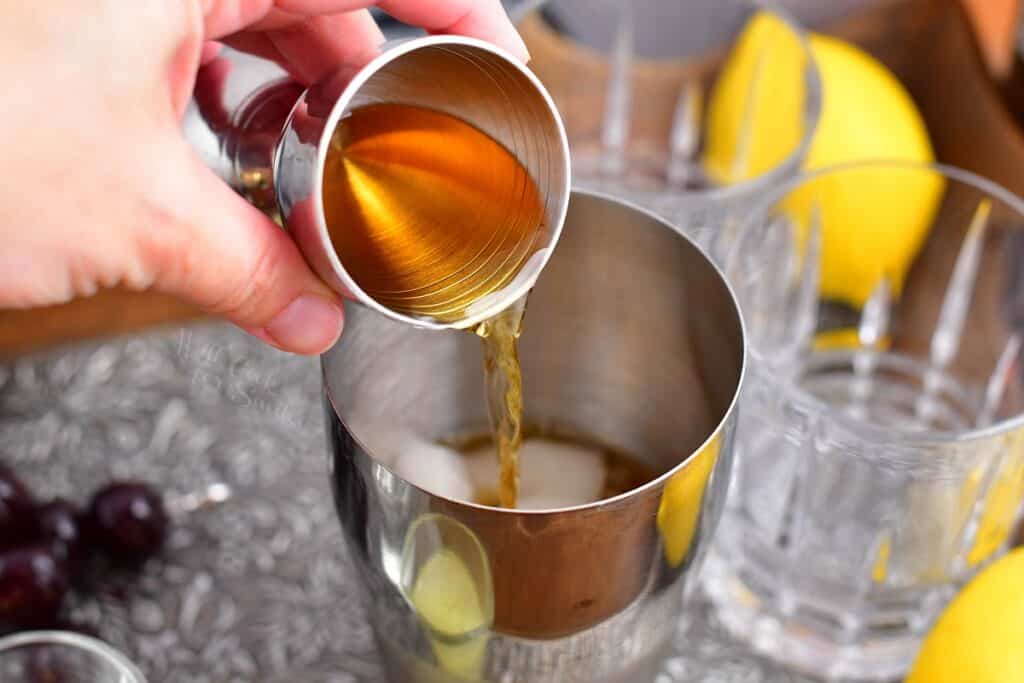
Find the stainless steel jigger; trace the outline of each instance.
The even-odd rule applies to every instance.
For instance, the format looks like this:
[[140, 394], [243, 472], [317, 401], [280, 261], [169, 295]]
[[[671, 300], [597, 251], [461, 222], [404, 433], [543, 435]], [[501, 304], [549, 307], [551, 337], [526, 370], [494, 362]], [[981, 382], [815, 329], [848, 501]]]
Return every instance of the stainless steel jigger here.
[[[229, 51], [201, 69], [193, 99], [184, 122], [186, 136], [210, 168], [257, 207], [279, 220], [293, 237], [310, 265], [332, 288], [393, 319], [427, 328], [467, 328], [497, 313], [530, 291], [559, 237], [569, 197], [570, 179], [569, 154], [565, 131], [551, 98], [532, 72], [510, 54], [488, 43], [466, 37], [436, 36], [387, 43], [379, 56], [361, 70], [342, 69], [307, 90], [271, 63]], [[423, 107], [458, 117], [501, 143], [524, 165], [537, 185], [546, 209], [545, 229], [537, 236], [539, 250], [523, 264], [511, 282], [456, 321], [446, 323], [393, 311], [364, 292], [346, 267], [346, 256], [331, 245], [323, 209], [323, 172], [332, 134], [340, 119], [359, 107], [382, 103], [397, 103]]]
[[690, 587], [722, 510], [729, 474], [737, 398], [744, 366], [744, 335], [737, 306], [726, 280], [698, 248], [674, 228], [638, 208], [597, 195], [574, 192], [559, 247], [532, 292], [520, 341], [525, 425], [565, 436], [586, 437], [631, 454], [659, 475], [647, 484], [610, 499], [576, 507], [537, 511], [498, 509], [436, 495], [397, 475], [394, 457], [422, 457], [401, 435], [410, 433], [428, 441], [489, 432], [480, 344], [471, 334], [437, 334], [401, 325], [351, 305], [345, 336], [323, 359], [327, 422], [333, 453], [332, 484], [350, 556], [366, 588], [365, 605], [393, 683], [649, 683], [654, 681], [672, 640], [685, 590]]

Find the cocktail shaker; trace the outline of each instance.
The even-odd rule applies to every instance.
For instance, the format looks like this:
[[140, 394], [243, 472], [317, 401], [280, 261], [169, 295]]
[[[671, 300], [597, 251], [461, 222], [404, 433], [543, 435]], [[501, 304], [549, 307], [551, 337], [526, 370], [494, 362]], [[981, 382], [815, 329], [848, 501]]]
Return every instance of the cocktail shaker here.
[[395, 435], [409, 433], [429, 442], [488, 432], [480, 344], [471, 334], [436, 334], [402, 325], [350, 304], [346, 334], [323, 358], [327, 424], [332, 451], [332, 485], [350, 556], [364, 585], [367, 612], [393, 683], [637, 683], [654, 681], [669, 648], [683, 604], [722, 511], [730, 469], [737, 397], [744, 369], [745, 341], [739, 311], [727, 282], [703, 252], [673, 227], [636, 207], [600, 195], [573, 192], [562, 240], [531, 295], [519, 348], [522, 367], [524, 424], [541, 431], [596, 442], [630, 455], [656, 478], [623, 494], [586, 505], [533, 511], [490, 507], [447, 497], [404, 479], [392, 458], [416, 458], [422, 467], [441, 469]]

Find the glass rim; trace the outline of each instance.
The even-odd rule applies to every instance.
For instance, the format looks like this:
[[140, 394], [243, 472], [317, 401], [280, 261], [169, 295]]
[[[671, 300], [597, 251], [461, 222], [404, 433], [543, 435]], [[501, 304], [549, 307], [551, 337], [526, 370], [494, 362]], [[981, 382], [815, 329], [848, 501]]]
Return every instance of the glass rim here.
[[[855, 419], [791, 381], [785, 379], [773, 369], [767, 355], [761, 353], [748, 331], [747, 346], [751, 359], [751, 372], [776, 383], [787, 400], [829, 420], [859, 438], [898, 447], [930, 447], [971, 442], [997, 436], [1024, 425], [1024, 411], [985, 426], [956, 430], [916, 432], [896, 427], [883, 427], [868, 421]], [[860, 170], [901, 170], [939, 174], [945, 179], [976, 189], [1000, 201], [1024, 219], [1024, 199], [992, 180], [971, 171], [947, 164], [918, 162], [895, 159], [871, 159], [836, 164], [805, 172], [773, 190], [752, 207], [751, 216], [744, 221], [735, 244], [725, 259], [725, 272], [733, 272], [733, 262], [746, 238], [768, 211], [780, 201], [795, 190], [822, 177]]]
[[58, 630], [39, 630], [17, 633], [0, 638], [0, 656], [24, 647], [43, 646], [54, 646], [82, 651], [111, 666], [130, 683], [146, 683], [146, 679], [141, 672], [124, 654], [101, 640], [75, 632]]
[[[747, 5], [753, 10], [760, 10], [770, 13], [780, 20], [799, 42], [805, 61], [803, 81], [806, 89], [801, 121], [805, 127], [798, 143], [786, 156], [764, 172], [745, 180], [728, 184], [680, 191], [664, 190], [639, 190], [654, 195], [669, 194], [683, 205], [689, 202], [702, 202], [713, 203], [729, 201], [757, 191], [767, 189], [786, 179], [793, 168], [799, 173], [801, 165], [817, 131], [823, 108], [823, 89], [819, 65], [811, 50], [808, 30], [775, 0], [732, 0]], [[530, 0], [515, 18], [516, 26], [530, 14], [548, 4], [553, 0]], [[646, 59], [651, 63], [661, 63], [669, 60], [661, 59]], [[735, 42], [735, 37], [727, 44], [730, 48]]]

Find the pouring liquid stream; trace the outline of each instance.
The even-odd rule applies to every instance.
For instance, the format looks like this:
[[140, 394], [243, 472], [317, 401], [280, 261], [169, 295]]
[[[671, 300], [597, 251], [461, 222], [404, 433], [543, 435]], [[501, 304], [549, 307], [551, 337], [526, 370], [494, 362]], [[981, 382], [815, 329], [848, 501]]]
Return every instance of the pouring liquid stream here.
[[522, 378], [517, 348], [528, 297], [524, 296], [502, 312], [478, 325], [474, 330], [481, 339], [483, 347], [485, 383], [492, 435], [499, 462], [499, 504], [503, 507], [515, 509], [519, 490], [518, 456], [522, 438]]

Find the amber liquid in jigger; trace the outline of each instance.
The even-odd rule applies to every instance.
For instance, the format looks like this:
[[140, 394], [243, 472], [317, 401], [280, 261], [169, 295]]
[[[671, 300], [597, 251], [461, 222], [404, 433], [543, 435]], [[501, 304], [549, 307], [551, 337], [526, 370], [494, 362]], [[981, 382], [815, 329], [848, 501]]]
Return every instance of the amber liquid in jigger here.
[[530, 256], [536, 252], [546, 231], [544, 203], [537, 186], [525, 167], [502, 145], [478, 129], [453, 116], [425, 108], [396, 104], [377, 104], [355, 110], [337, 125], [325, 165], [323, 205], [333, 244], [354, 280], [367, 295], [396, 312], [443, 322], [458, 322], [474, 302], [507, 286]]
[[[350, 275], [367, 295], [396, 312], [443, 322], [457, 322], [473, 304], [507, 286], [527, 260], [546, 242], [545, 207], [541, 193], [528, 171], [507, 148], [477, 128], [447, 113], [403, 104], [376, 104], [356, 109], [338, 123], [324, 169], [323, 204], [330, 236]], [[485, 382], [492, 430], [490, 438], [500, 460], [496, 502], [490, 494], [477, 497], [513, 509], [518, 499], [518, 454], [522, 437], [522, 386], [517, 344], [526, 308], [526, 296], [506, 310], [472, 328], [483, 344]], [[619, 476], [612, 479], [638, 486], [639, 476]]]

